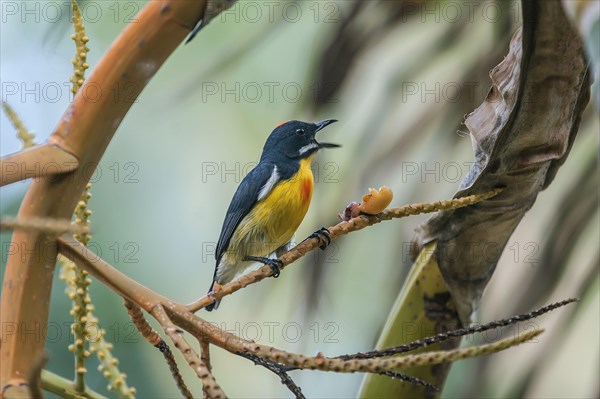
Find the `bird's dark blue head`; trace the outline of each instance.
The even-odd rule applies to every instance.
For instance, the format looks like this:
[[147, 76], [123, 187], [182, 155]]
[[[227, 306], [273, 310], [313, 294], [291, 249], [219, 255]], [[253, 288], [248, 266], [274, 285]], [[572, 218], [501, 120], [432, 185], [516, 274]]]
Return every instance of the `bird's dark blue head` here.
[[334, 119], [330, 119], [315, 123], [297, 121], [290, 121], [281, 124], [274, 129], [268, 138], [263, 149], [261, 160], [271, 160], [292, 159], [298, 160], [307, 158], [322, 148], [331, 148], [340, 147], [340, 145], [330, 143], [318, 142], [315, 137], [316, 133], [325, 127], [338, 121]]

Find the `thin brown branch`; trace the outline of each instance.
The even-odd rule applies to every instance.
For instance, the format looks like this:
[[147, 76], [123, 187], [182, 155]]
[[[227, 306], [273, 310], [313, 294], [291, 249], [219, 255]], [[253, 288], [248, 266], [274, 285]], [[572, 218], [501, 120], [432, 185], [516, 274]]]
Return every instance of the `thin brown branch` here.
[[[212, 368], [210, 356], [210, 344], [207, 339], [203, 337], [199, 337], [198, 340], [200, 348], [200, 357], [206, 366], [208, 370], [212, 373]], [[204, 397], [208, 397], [208, 392], [203, 385], [203, 393]]]
[[193, 396], [186, 385], [179, 371], [177, 364], [169, 346], [150, 325], [144, 316], [140, 307], [128, 300], [125, 300], [125, 306], [132, 321], [137, 329], [148, 342], [159, 350], [163, 355], [166, 361], [170, 371], [177, 386], [180, 391], [185, 398], [192, 398]]
[[170, 348], [166, 342], [161, 339], [159, 343], [154, 346], [163, 354], [165, 359], [170, 370], [174, 380], [183, 397], [187, 399], [193, 399], [193, 395], [189, 390], [182, 376], [181, 375], [175, 359], [173, 354]]
[[[348, 221], [343, 221], [334, 226], [328, 228], [331, 242], [339, 237], [385, 221], [419, 214], [430, 213], [469, 206], [496, 196], [503, 189], [495, 189], [488, 192], [455, 199], [424, 203], [411, 204], [396, 208], [390, 208], [377, 215], [361, 215]], [[265, 266], [221, 287], [217, 293], [211, 293], [186, 306], [190, 311], [195, 312], [218, 300], [243, 288], [271, 276], [272, 272], [270, 267]], [[288, 265], [303, 257], [307, 253], [319, 247], [320, 243], [319, 238], [310, 238], [300, 243], [288, 251], [279, 258], [283, 263], [280, 269], [282, 270]]]
[[393, 379], [397, 379], [408, 383], [422, 386], [431, 391], [438, 392], [440, 388], [426, 381], [416, 377], [405, 374], [400, 373], [391, 371], [385, 371], [383, 372], [373, 373], [380, 375], [392, 378]]
[[56, 145], [40, 144], [0, 158], [0, 186], [2, 186], [31, 178], [32, 179], [57, 180], [57, 175], [71, 172], [77, 169], [79, 165], [78, 159], [72, 154]]
[[185, 359], [201, 381], [205, 394], [205, 398], [217, 399], [226, 398], [225, 394], [206, 365], [186, 341], [183, 337], [183, 331], [174, 324], [169, 318], [161, 304], [154, 307], [151, 313], [163, 328], [165, 332], [170, 338], [177, 349], [179, 349]]
[[292, 379], [287, 372], [290, 369], [287, 367], [252, 354], [242, 352], [238, 352], [237, 355], [238, 355], [252, 361], [257, 365], [264, 367], [270, 371], [276, 374], [280, 379], [282, 384], [285, 385], [296, 398], [297, 399], [306, 399], [300, 388]]
[[198, 342], [199, 342], [201, 359], [206, 365], [209, 370], [212, 371], [212, 367], [210, 355], [210, 343], [205, 339], [199, 339]]
[[163, 340], [158, 333], [152, 328], [144, 316], [140, 307], [131, 301], [125, 299], [124, 304], [131, 319], [137, 329], [141, 334], [151, 345], [156, 346]]
[[[216, 330], [208, 323], [197, 317], [193, 317], [180, 305], [161, 297], [148, 289], [131, 280], [100, 259], [94, 256], [89, 256], [88, 250], [75, 240], [63, 235], [58, 241], [60, 250], [74, 261], [81, 263], [81, 267], [87, 270], [101, 280], [106, 281], [107, 285], [123, 296], [138, 303], [143, 303], [147, 310], [151, 310], [154, 305], [164, 304], [174, 317], [178, 317], [182, 326], [187, 325], [190, 330], [201, 341], [207, 340], [231, 352], [236, 353], [242, 352], [256, 355], [277, 363], [282, 363], [279, 358], [297, 359], [294, 363], [287, 365], [300, 368], [315, 367], [323, 364], [324, 357], [314, 358], [314, 366], [309, 366], [305, 356], [289, 353], [243, 340], [221, 330]], [[375, 216], [361, 216], [333, 227], [332, 237], [361, 229], [369, 225], [401, 215], [416, 213], [425, 210], [439, 209], [440, 207], [462, 205], [495, 195], [496, 191], [479, 196], [440, 203], [436, 205], [414, 206], [388, 210], [382, 214]], [[337, 371], [357, 371], [351, 367], [344, 369], [349, 365], [345, 363], [337, 364], [342, 359], [328, 359], [329, 364], [326, 369]], [[387, 369], [379, 370], [375, 369], [371, 372], [394, 371]], [[317, 247], [318, 243], [316, 238], [313, 243], [313, 248]], [[256, 353], [248, 348], [253, 348], [261, 353]], [[311, 249], [307, 248], [299, 256]], [[307, 240], [304, 244], [308, 244], [311, 240]]]
[[5, 217], [0, 220], [0, 230], [19, 229], [42, 232], [60, 234], [67, 232], [80, 234], [89, 232], [90, 231], [89, 227], [72, 224], [70, 220], [53, 218], [43, 218], [31, 217], [26, 219], [20, 218]]
[[[353, 360], [345, 362], [339, 359], [327, 359], [328, 363], [323, 365], [324, 358], [311, 358], [298, 354], [294, 354], [244, 340], [220, 329], [187, 311], [184, 306], [162, 297], [143, 286], [131, 280], [93, 254], [85, 247], [67, 235], [63, 235], [58, 241], [60, 251], [87, 271], [101, 280], [109, 280], [108, 285], [126, 298], [149, 307], [151, 313], [155, 318], [162, 317], [159, 321], [163, 327], [174, 325], [170, 320], [164, 320], [162, 303], [179, 324], [186, 327], [200, 340], [206, 340], [223, 348], [233, 353], [241, 352], [255, 355], [273, 362], [286, 364], [298, 368], [309, 368], [344, 372], [369, 371], [360, 369], [360, 365], [348, 367], [350, 363], [360, 362], [362, 360]], [[192, 367], [202, 361], [195, 353], [187, 352], [188, 361]], [[165, 329], [175, 341], [181, 331], [176, 329]], [[373, 368], [373, 372], [384, 371], [394, 371], [387, 369], [378, 370]], [[205, 375], [203, 369], [197, 370], [203, 376]], [[279, 360], [288, 358], [288, 362]], [[313, 359], [312, 363], [306, 361], [308, 359]], [[152, 310], [159, 307], [160, 311]], [[182, 350], [186, 353], [186, 347]], [[206, 364], [202, 363], [207, 370]]]
[[496, 321], [473, 327], [458, 329], [440, 333], [436, 335], [412, 342], [408, 344], [385, 349], [339, 356], [337, 358], [346, 360], [355, 359], [370, 359], [380, 357], [390, 356], [411, 351], [437, 343], [443, 342], [449, 339], [463, 337], [469, 335], [507, 326], [516, 324], [516, 323], [533, 319], [558, 308], [577, 301], [579, 299], [571, 298], [548, 305], [531, 312]]
[[394, 372], [400, 368], [439, 364], [496, 352], [527, 341], [540, 334], [543, 330], [531, 330], [515, 337], [484, 345], [447, 351], [428, 352], [419, 354], [388, 358], [350, 359], [328, 358], [320, 354], [313, 357], [289, 352], [243, 339], [217, 327], [190, 312], [185, 306], [166, 299], [126, 277], [99, 258], [90, 259], [85, 253], [86, 248], [77, 243], [69, 242], [68, 237], [62, 236], [59, 240], [59, 248], [75, 262], [79, 262], [82, 268], [104, 280], [115, 278], [121, 281], [110, 283], [111, 288], [140, 305], [147, 306], [154, 302], [150, 312], [159, 322], [201, 379], [208, 379], [205, 383], [208, 390], [218, 387], [205, 363], [189, 346], [182, 336], [183, 331], [179, 327], [186, 329], [199, 340], [205, 340], [234, 354], [242, 353], [255, 356], [268, 361], [285, 366], [284, 371], [292, 368], [351, 373], [356, 372], [381, 373], [389, 371]]
[[[138, 283], [125, 275], [103, 260], [69, 235], [64, 234], [57, 239], [59, 251], [108, 287], [124, 298], [133, 302], [148, 312], [157, 304], [170, 304], [174, 307], [181, 307], [182, 305], [177, 304]], [[387, 220], [425, 212], [432, 212], [443, 209], [467, 206], [492, 197], [497, 194], [500, 190], [493, 190], [483, 194], [445, 201], [440, 201], [430, 204], [413, 204], [398, 208], [391, 208], [378, 215], [363, 215], [338, 224], [329, 228], [331, 240], [335, 240], [338, 237]], [[263, 267], [231, 283], [224, 285], [218, 294], [204, 297], [184, 308], [193, 312], [211, 303], [214, 299], [229, 295], [244, 287], [270, 276], [272, 270], [268, 267]], [[285, 266], [293, 262], [319, 246], [319, 240], [315, 237], [302, 242], [280, 257]]]
[[477, 356], [493, 353], [527, 341], [540, 334], [543, 330], [530, 330], [519, 335], [492, 343], [474, 347], [462, 348], [446, 351], [435, 351], [389, 358], [361, 359], [353, 359], [347, 360], [326, 357], [321, 354], [311, 357], [285, 351], [272, 347], [243, 339], [216, 327], [198, 317], [191, 318], [188, 314], [184, 315], [169, 312], [174, 322], [180, 325], [195, 335], [204, 334], [214, 344], [235, 354], [246, 353], [286, 366], [290, 366], [294, 368], [349, 373], [360, 372], [377, 373], [387, 371], [394, 371], [399, 368], [404, 368], [440, 364]]

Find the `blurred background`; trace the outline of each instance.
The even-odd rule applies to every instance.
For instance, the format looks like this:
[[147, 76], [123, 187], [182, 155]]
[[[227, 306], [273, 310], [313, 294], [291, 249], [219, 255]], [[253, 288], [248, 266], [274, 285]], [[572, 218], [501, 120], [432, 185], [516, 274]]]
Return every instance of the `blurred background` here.
[[[316, 186], [311, 207], [297, 235], [299, 240], [321, 227], [337, 223], [337, 215], [350, 201], [359, 201], [369, 187], [390, 186], [395, 194], [394, 205], [451, 198], [474, 158], [463, 118], [483, 101], [491, 83], [487, 73], [507, 55], [509, 39], [521, 23], [520, 3], [507, 1], [368, 1], [242, 1], [210, 23], [192, 43], [178, 48], [132, 106], [92, 179], [92, 249], [129, 276], [176, 301], [187, 303], [205, 294], [213, 275], [215, 246], [228, 203], [242, 177], [257, 163], [265, 139], [275, 125], [290, 119], [312, 120], [335, 118], [341, 121], [320, 134], [344, 148], [320, 152], [314, 164]], [[510, 239], [476, 316], [481, 323], [523, 312], [568, 297], [581, 297], [581, 302], [535, 321], [548, 330], [537, 342], [484, 358], [455, 363], [442, 397], [529, 398], [599, 397], [599, 299], [598, 117], [589, 105], [570, 155], [551, 186], [543, 192]], [[384, 223], [336, 241], [324, 252], [315, 252], [291, 267], [278, 279], [268, 279], [226, 298], [217, 312], [201, 316], [238, 335], [292, 351], [336, 355], [372, 349], [411, 264], [407, 250], [415, 228], [426, 216]], [[0, 57], [2, 95], [42, 143], [48, 137], [71, 100], [69, 79], [74, 48], [68, 2], [2, 2]], [[90, 289], [97, 314], [130, 385], [135, 386], [141, 398], [180, 397], [161, 355], [135, 331], [118, 296], [94, 281]], [[215, 376], [230, 397], [290, 397], [274, 374], [215, 348], [212, 353]], [[137, 1], [84, 1], [82, 7], [91, 52], [88, 57], [92, 69], [121, 30], [145, 4]], [[69, 351], [70, 304], [56, 272], [47, 337], [48, 369], [71, 379], [74, 359]], [[350, 398], [356, 395], [363, 375], [292, 371], [291, 375], [309, 398]], [[29, 182], [4, 187], [0, 193], [2, 215], [15, 215]], [[20, 150], [21, 145], [4, 113], [1, 117], [1, 156]], [[87, 380], [92, 389], [108, 394], [95, 359], [90, 357]], [[183, 361], [180, 367], [195, 393], [201, 389]], [[3, 272], [11, 233], [1, 232]], [[127, 96], [127, 87], [117, 87], [111, 95]]]

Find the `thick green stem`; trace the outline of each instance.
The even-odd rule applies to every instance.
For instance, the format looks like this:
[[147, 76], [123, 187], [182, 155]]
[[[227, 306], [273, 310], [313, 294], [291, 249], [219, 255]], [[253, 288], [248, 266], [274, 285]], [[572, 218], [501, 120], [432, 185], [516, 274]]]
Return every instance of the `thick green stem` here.
[[42, 379], [42, 388], [47, 391], [55, 394], [67, 399], [79, 399], [83, 398], [94, 399], [107, 399], [104, 396], [86, 387], [82, 392], [77, 392], [73, 383], [72, 382], [49, 371], [43, 370], [41, 375]]

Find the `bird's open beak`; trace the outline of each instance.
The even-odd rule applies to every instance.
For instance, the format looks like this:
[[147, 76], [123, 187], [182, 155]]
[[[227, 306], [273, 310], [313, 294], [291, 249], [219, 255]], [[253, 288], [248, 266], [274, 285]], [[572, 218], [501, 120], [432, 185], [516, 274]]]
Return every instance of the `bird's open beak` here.
[[[315, 133], [318, 132], [327, 126], [333, 123], [337, 122], [337, 120], [335, 119], [329, 119], [316, 123], [317, 127]], [[341, 147], [341, 145], [330, 143], [319, 143], [318, 141], [319, 149], [324, 148], [334, 148]]]
[[338, 121], [335, 119], [327, 119], [316, 123], [317, 127], [316, 132], [320, 131], [321, 130], [325, 127]]

